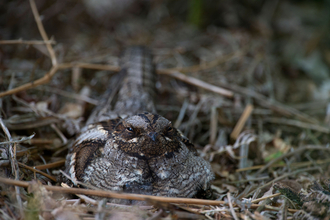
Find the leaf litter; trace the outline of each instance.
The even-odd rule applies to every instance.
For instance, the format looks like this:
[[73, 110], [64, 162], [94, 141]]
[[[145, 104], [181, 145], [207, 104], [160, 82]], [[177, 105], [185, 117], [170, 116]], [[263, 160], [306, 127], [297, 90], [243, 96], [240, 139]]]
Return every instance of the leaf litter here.
[[[146, 2], [128, 1], [124, 4], [114, 0], [112, 6], [103, 7], [101, 1], [92, 6], [84, 1], [65, 1], [31, 2], [10, 1], [2, 4], [0, 20], [7, 21], [0, 35], [0, 99], [1, 119], [0, 154], [1, 178], [0, 211], [3, 219], [234, 219], [329, 219], [329, 102], [330, 95], [328, 10], [330, 5], [325, 1], [265, 1], [261, 2], [223, 1], [202, 4], [202, 9], [195, 10], [193, 2], [177, 1]], [[69, 188], [59, 188], [61, 184], [55, 181], [63, 167], [68, 147], [92, 110], [97, 104], [111, 77], [118, 69], [118, 59], [121, 49], [132, 44], [144, 44], [151, 48], [155, 56], [155, 63], [159, 76], [156, 84], [158, 95], [157, 111], [172, 121], [196, 146], [200, 154], [210, 162], [216, 175], [212, 188], [218, 199], [214, 201], [186, 199], [181, 200], [132, 196], [147, 201], [147, 206], [127, 206], [107, 203], [105, 199], [97, 201], [88, 196], [98, 191], [83, 190], [78, 193]], [[190, 16], [202, 10], [202, 15]], [[105, 8], [115, 13], [104, 13]]]

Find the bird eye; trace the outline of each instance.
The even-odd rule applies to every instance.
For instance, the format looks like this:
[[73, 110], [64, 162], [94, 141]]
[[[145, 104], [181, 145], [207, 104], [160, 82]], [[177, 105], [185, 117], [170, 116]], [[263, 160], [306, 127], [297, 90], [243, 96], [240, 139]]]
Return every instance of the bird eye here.
[[134, 130], [130, 127], [127, 127], [126, 129], [131, 132]]
[[170, 125], [167, 129], [168, 132], [172, 131], [173, 129]]

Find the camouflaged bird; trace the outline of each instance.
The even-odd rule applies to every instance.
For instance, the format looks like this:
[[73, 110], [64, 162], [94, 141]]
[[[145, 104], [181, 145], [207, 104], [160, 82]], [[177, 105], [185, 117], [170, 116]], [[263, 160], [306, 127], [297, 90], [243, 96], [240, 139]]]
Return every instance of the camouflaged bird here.
[[[214, 177], [210, 164], [198, 155], [194, 145], [177, 129], [173, 127], [170, 121], [156, 113], [153, 101], [155, 82], [155, 74], [153, 66], [151, 53], [143, 47], [130, 47], [124, 53], [121, 59], [121, 70], [119, 74], [122, 82], [113, 84], [106, 94], [103, 106], [96, 108], [89, 120], [92, 124], [85, 126], [74, 143], [67, 157], [65, 172], [69, 175], [74, 182], [79, 181], [101, 189], [161, 196], [176, 197], [194, 197], [202, 195], [208, 197], [210, 196], [210, 182]], [[118, 93], [116, 102], [114, 103], [114, 93]], [[119, 90], [113, 89], [117, 86]]]

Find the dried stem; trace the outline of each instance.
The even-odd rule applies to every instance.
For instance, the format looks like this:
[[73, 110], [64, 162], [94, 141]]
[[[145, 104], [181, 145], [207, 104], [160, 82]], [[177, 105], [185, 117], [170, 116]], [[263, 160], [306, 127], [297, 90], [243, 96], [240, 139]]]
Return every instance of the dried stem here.
[[61, 159], [63, 160], [60, 160], [56, 162], [51, 163], [42, 165], [34, 166], [35, 169], [42, 170], [53, 168], [60, 167], [64, 165], [66, 160], [65, 159]]
[[316, 131], [317, 131], [328, 134], [330, 133], [330, 129], [328, 126], [324, 126], [316, 124], [309, 123], [303, 122], [296, 120], [289, 119], [285, 118], [277, 118], [273, 117], [271, 118], [267, 118], [263, 119], [265, 123], [266, 122], [280, 124], [286, 125], [293, 126], [305, 129], [310, 129]]
[[253, 105], [250, 104], [246, 106], [242, 114], [233, 130], [230, 136], [232, 138], [236, 140], [239, 135], [244, 127], [245, 124], [248, 119], [252, 113], [253, 109]]
[[57, 59], [55, 55], [55, 53], [50, 43], [49, 44], [49, 39], [41, 21], [39, 13], [37, 9], [36, 4], [34, 0], [30, 0], [30, 5], [36, 22], [40, 33], [45, 43], [51, 59], [53, 67], [57, 65]]
[[280, 180], [285, 179], [285, 178], [294, 176], [299, 173], [304, 172], [319, 170], [319, 168], [317, 167], [311, 167], [313, 168], [309, 168], [297, 170], [283, 175], [276, 178], [265, 184], [264, 184], [251, 192], [249, 193], [251, 194], [257, 191], [258, 190], [262, 189]]
[[273, 198], [277, 196], [280, 196], [281, 194], [282, 193], [278, 193], [268, 196], [257, 199], [251, 201], [251, 203], [257, 203], [264, 200], [271, 198]]
[[86, 68], [93, 69], [109, 70], [114, 71], [118, 71], [119, 67], [116, 66], [106, 65], [89, 64], [83, 63], [63, 63], [52, 67], [49, 72], [44, 75], [43, 77], [36, 80], [32, 82], [27, 83], [23, 85], [7, 91], [3, 92], [0, 93], [0, 98], [4, 96], [5, 96], [17, 93], [21, 91], [33, 88], [38, 86], [44, 84], [48, 83], [58, 70], [76, 67]]
[[210, 84], [198, 79], [191, 77], [185, 75], [179, 72], [174, 71], [170, 70], [162, 69], [161, 70], [157, 70], [157, 73], [160, 74], [168, 75], [172, 77], [180, 80], [189, 84], [194, 85], [201, 88], [205, 89], [205, 90], [213, 92], [229, 98], [232, 98], [234, 94], [232, 91], [226, 89]]
[[[45, 189], [56, 192], [75, 194], [81, 194], [109, 198], [126, 199], [143, 201], [147, 201], [149, 200], [157, 202], [170, 203], [183, 203], [187, 204], [206, 205], [210, 205], [217, 206], [226, 204], [226, 202], [222, 201], [206, 200], [202, 199], [184, 198], [164, 197], [158, 196], [154, 196], [138, 194], [130, 194], [122, 193], [107, 191], [99, 190], [95, 190], [76, 188], [65, 188], [56, 186], [52, 186], [44, 185]], [[5, 184], [18, 186], [27, 188], [29, 186], [30, 182], [21, 181], [0, 177], [0, 182]], [[267, 209], [272, 210], [280, 210], [276, 207], [266, 206]], [[249, 208], [256, 208], [260, 206], [256, 204], [251, 204]], [[287, 210], [293, 213], [297, 211], [293, 209]], [[232, 204], [236, 206], [238, 205]]]
[[48, 44], [56, 44], [56, 42], [52, 40], [46, 41], [29, 40], [25, 40], [20, 39], [16, 40], [0, 40], [0, 44], [24, 44], [31, 45]]
[[229, 205], [230, 209], [232, 215], [235, 220], [238, 220], [237, 216], [233, 207], [233, 204], [231, 200], [230, 192], [228, 192], [227, 195]]
[[[274, 163], [268, 167], [276, 168], [280, 167], [284, 167], [286, 166], [292, 168], [298, 168], [310, 166], [314, 164], [319, 165], [326, 164], [330, 163], [330, 159], [325, 159], [327, 160], [318, 160], [314, 161], [300, 162], [292, 163], [288, 165], [289, 164], [274, 164]], [[266, 165], [257, 165], [255, 166], [238, 169], [234, 172], [241, 172], [251, 170], [255, 170], [263, 168]], [[247, 179], [246, 181], [248, 181]]]
[[277, 158], [272, 160], [259, 170], [257, 171], [256, 176], [260, 174], [271, 166], [277, 162], [282, 160], [283, 159], [287, 157], [294, 155], [298, 156], [297, 155], [307, 150], [323, 150], [330, 151], [330, 148], [326, 147], [327, 146], [322, 147], [318, 146], [305, 146], [307, 147], [303, 147], [296, 150], [295, 151], [284, 154], [281, 156]]
[[27, 169], [33, 172], [38, 173], [46, 177], [55, 182], [58, 180], [53, 176], [49, 175], [48, 174], [36, 169], [31, 167], [19, 162], [17, 162], [19, 166]]
[[[10, 143], [8, 149], [10, 160], [12, 171], [13, 174], [14, 172], [15, 180], [17, 180], [18, 182], [19, 176], [19, 170], [16, 158], [16, 143]], [[16, 198], [19, 208], [21, 218], [24, 218], [24, 215], [22, 201], [20, 195], [19, 187], [15, 186]], [[0, 119], [0, 125], [6, 136], [9, 141], [12, 141], [12, 139], [9, 131], [5, 125], [4, 124], [1, 118]], [[13, 148], [12, 144], [15, 146]]]

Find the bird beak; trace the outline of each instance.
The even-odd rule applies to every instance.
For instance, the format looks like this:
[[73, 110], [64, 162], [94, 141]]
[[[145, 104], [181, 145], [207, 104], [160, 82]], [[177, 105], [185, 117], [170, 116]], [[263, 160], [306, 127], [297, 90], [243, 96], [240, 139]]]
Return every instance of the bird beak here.
[[158, 133], [156, 132], [151, 132], [147, 135], [154, 141], [155, 141], [157, 136], [158, 136]]

